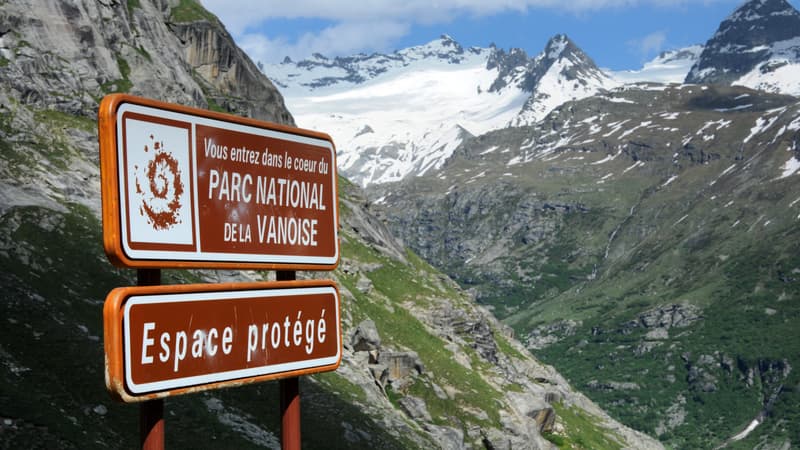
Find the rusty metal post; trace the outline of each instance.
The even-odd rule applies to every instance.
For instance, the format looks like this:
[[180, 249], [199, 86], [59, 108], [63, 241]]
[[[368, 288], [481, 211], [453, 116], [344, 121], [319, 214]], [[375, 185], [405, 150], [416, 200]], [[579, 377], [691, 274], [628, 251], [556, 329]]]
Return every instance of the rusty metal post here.
[[[299, 377], [294, 377], [290, 378], [279, 380], [280, 390], [281, 432], [281, 446], [282, 450], [300, 450], [301, 444]], [[287, 281], [296, 279], [296, 271], [277, 271], [276, 276], [276, 281]]]
[[[165, 439], [163, 411], [164, 411], [164, 403], [163, 399], [145, 401], [140, 404], [140, 416], [139, 420], [140, 436], [141, 450], [163, 450]], [[137, 286], [144, 286], [161, 285], [161, 273], [160, 269], [137, 269]]]
[[294, 377], [280, 380], [281, 418], [281, 450], [299, 450], [301, 446], [300, 411], [299, 377]]

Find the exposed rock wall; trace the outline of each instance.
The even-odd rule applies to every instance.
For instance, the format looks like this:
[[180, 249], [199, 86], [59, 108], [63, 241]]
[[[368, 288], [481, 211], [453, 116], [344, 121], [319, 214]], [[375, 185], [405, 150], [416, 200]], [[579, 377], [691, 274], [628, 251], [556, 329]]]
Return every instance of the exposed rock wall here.
[[189, 23], [173, 23], [170, 19], [173, 2], [141, 0], [134, 6], [129, 2], [100, 2], [89, 0], [66, 2], [55, 0], [15, 0], [5, 2], [0, 9], [0, 53], [6, 62], [0, 68], [3, 90], [20, 103], [39, 109], [54, 109], [72, 114], [93, 118], [100, 98], [106, 93], [122, 91], [170, 102], [207, 108], [211, 99], [219, 107], [241, 115], [283, 123], [294, 123], [280, 95], [273, 85], [235, 44], [219, 21], [200, 20]]

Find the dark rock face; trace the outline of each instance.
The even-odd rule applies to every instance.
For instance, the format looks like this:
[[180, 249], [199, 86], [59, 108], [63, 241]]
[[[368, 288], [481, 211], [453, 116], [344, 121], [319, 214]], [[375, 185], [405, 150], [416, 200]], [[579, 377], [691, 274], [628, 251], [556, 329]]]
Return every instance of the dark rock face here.
[[[501, 49], [495, 49], [487, 62], [487, 69], [498, 69], [498, 77], [490, 88], [490, 92], [499, 92], [508, 85], [516, 82], [520, 88], [527, 92], [533, 92], [543, 78], [555, 63], [563, 59], [571, 62], [568, 69], [561, 73], [565, 81], [576, 81], [582, 84], [586, 84], [586, 79], [596, 77], [600, 72], [591, 58], [587, 55], [571, 40], [565, 35], [558, 34], [550, 39], [542, 52], [535, 57], [529, 58], [526, 52], [520, 49], [512, 49], [507, 53]], [[525, 68], [525, 73], [521, 79], [517, 78], [520, 68]]]
[[[706, 44], [700, 58], [686, 77], [686, 83], [731, 83], [754, 69], [761, 63], [766, 61], [772, 53], [771, 47], [776, 43], [800, 37], [800, 13], [785, 0], [751, 0], [740, 7], [722, 23], [715, 34]], [[795, 56], [800, 57], [800, 52]]]
[[374, 321], [370, 320], [365, 320], [359, 324], [356, 328], [351, 341], [353, 350], [356, 351], [366, 351], [379, 350], [381, 345], [381, 340]]
[[564, 59], [573, 63], [561, 73], [566, 81], [577, 81], [585, 85], [587, 79], [598, 76], [599, 70], [593, 60], [587, 55], [571, 40], [565, 35], [558, 34], [549, 40], [543, 52], [537, 58], [537, 69], [531, 73], [526, 81], [525, 86], [531, 88], [537, 86], [547, 71], [560, 59]]
[[237, 47], [228, 32], [219, 24], [206, 21], [185, 23], [170, 23], [169, 27], [179, 40], [186, 60], [202, 78], [204, 91], [208, 92], [207, 97], [224, 109], [238, 115], [276, 122], [293, 124], [293, 119], [285, 108], [282, 96], [272, 84], [241, 49]]
[[236, 45], [221, 23], [207, 19], [181, 23], [172, 20], [170, 3], [143, 0], [130, 6], [124, 2], [60, 1], [33, 2], [19, 0], [4, 3], [0, 9], [0, 52], [7, 63], [0, 66], [3, 91], [24, 105], [39, 109], [52, 109], [71, 114], [93, 118], [100, 98], [110, 92], [124, 92], [180, 104], [205, 108], [213, 107], [240, 115], [292, 125], [293, 120], [277, 90]]
[[524, 50], [514, 48], [506, 52], [501, 49], [495, 49], [489, 57], [487, 61], [487, 69], [491, 70], [497, 68], [498, 70], [498, 76], [489, 89], [490, 92], [498, 92], [507, 86], [519, 67], [523, 67], [529, 65], [532, 61]]

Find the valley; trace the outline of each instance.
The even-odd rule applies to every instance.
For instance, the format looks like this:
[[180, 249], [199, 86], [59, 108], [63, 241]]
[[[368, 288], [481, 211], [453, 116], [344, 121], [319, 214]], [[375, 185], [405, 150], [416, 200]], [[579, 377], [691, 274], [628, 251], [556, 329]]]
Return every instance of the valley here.
[[[533, 355], [552, 365], [619, 420], [658, 439], [670, 448], [783, 448], [797, 443], [799, 346], [794, 326], [798, 313], [796, 223], [800, 215], [800, 192], [796, 176], [800, 163], [800, 105], [793, 80], [799, 67], [800, 14], [784, 1], [753, 1], [742, 4], [723, 22], [707, 44], [662, 55], [638, 73], [604, 74], [610, 82], [582, 95], [579, 81], [593, 76], [564, 70], [565, 64], [536, 64], [552, 53], [553, 38], [533, 63], [517, 52], [516, 69], [500, 68], [482, 75], [499, 87], [506, 73], [517, 73], [520, 89], [530, 97], [511, 119], [485, 130], [461, 134], [434, 164], [387, 180], [399, 147], [390, 135], [370, 145], [379, 164], [343, 166], [365, 189], [387, 227], [406, 245], [448, 275], [511, 329]], [[377, 120], [367, 114], [345, 118], [305, 113], [303, 102], [334, 92], [343, 98], [380, 85], [377, 78], [349, 87], [335, 82], [306, 91], [295, 85], [286, 102], [299, 105], [297, 120], [325, 124], [337, 131], [342, 160], [366, 153], [360, 137], [337, 125], [349, 123], [377, 130]], [[544, 79], [547, 72], [565, 92], [552, 106], [536, 101], [536, 82]], [[428, 58], [427, 66], [455, 71], [453, 59]], [[387, 69], [386, 88], [402, 73]], [[372, 97], [387, 112], [403, 110]], [[489, 91], [478, 84], [476, 99]], [[530, 104], [543, 109], [532, 118]], [[593, 67], [588, 57], [577, 67]]]

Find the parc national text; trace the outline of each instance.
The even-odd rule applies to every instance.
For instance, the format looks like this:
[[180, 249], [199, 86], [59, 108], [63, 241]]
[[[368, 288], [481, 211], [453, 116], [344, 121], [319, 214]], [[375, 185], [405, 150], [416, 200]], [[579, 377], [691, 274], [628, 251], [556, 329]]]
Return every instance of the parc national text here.
[[[297, 210], [326, 211], [325, 183], [310, 180], [250, 173], [245, 170], [237, 171], [212, 168], [208, 172], [207, 198], [212, 201], [223, 202], [236, 202], [266, 207], [268, 211], [285, 209]], [[274, 214], [256, 214], [255, 233], [250, 223], [226, 221], [224, 225], [224, 242], [252, 243], [255, 239], [260, 244], [284, 245], [316, 247], [318, 243], [318, 219], [314, 217], [302, 217], [295, 214], [280, 215]], [[225, 159], [249, 165], [267, 167], [312, 175], [326, 175], [331, 167], [324, 159], [317, 160], [282, 154], [271, 153], [268, 147], [261, 152], [241, 147], [231, 147], [215, 144], [212, 140], [204, 139], [205, 157], [213, 159]]]

